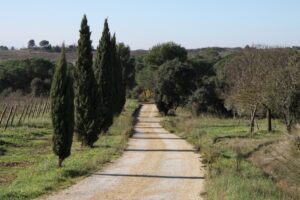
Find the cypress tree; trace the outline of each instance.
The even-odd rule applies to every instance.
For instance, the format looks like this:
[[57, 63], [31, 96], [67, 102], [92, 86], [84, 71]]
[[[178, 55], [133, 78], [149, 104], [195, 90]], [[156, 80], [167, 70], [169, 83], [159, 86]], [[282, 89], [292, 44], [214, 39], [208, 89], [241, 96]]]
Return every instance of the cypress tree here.
[[58, 156], [58, 167], [61, 167], [64, 159], [68, 157], [71, 153], [71, 149], [73, 136], [74, 124], [74, 103], [73, 78], [70, 72], [67, 68], [67, 63], [65, 55], [65, 48], [63, 43], [60, 59], [56, 67], [51, 88], [50, 96], [51, 98], [51, 115], [54, 131], [52, 141], [53, 139], [53, 149], [54, 153]]
[[121, 98], [122, 80], [122, 70], [120, 65], [119, 62], [116, 45], [116, 38], [115, 34], [114, 34], [111, 40], [111, 60], [113, 71], [113, 112], [115, 115], [119, 115], [121, 111], [120, 110]]
[[103, 32], [97, 48], [97, 52], [94, 67], [95, 75], [98, 85], [98, 91], [101, 97], [103, 112], [103, 117], [102, 132], [106, 132], [113, 123], [113, 101], [112, 103], [113, 97], [113, 73], [111, 59], [111, 45], [110, 34], [107, 19], [105, 19]]
[[130, 60], [130, 50], [129, 46], [125, 46], [123, 43], [119, 43], [117, 47], [117, 56], [119, 65], [121, 72], [121, 79], [120, 94], [120, 98], [119, 111], [121, 112], [126, 102], [126, 82], [128, 74], [127, 70], [127, 66], [129, 66], [131, 61]]
[[78, 59], [76, 65], [74, 74], [75, 78], [75, 110], [76, 108], [75, 117], [76, 123], [75, 127], [78, 138], [82, 143], [82, 146], [88, 146], [92, 147], [97, 140], [100, 133], [101, 127], [102, 118], [101, 113], [101, 102], [98, 94], [97, 85], [94, 74], [93, 69], [93, 62], [92, 47], [90, 37], [91, 33], [86, 16], [84, 15], [81, 23], [80, 38], [78, 42]]

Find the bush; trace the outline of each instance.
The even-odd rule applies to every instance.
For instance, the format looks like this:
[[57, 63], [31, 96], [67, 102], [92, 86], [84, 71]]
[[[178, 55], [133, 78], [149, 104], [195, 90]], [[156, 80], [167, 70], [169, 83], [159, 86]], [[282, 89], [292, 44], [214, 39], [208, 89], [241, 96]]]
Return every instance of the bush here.
[[[0, 93], [2, 93], [4, 89], [10, 88], [11, 91], [21, 90], [25, 93], [29, 93], [31, 90], [31, 84], [34, 78], [38, 78], [41, 80], [45, 80], [46, 79], [50, 80], [52, 77], [54, 66], [54, 64], [48, 60], [32, 58], [33, 59], [17, 60], [12, 60], [0, 63]], [[42, 83], [37, 79], [33, 83], [35, 84]]]
[[159, 110], [165, 114], [168, 114], [169, 109], [175, 109], [179, 106], [184, 106], [186, 103], [188, 98], [192, 93], [194, 89], [193, 79], [194, 79], [194, 69], [185, 63], [181, 63], [179, 60], [175, 59], [176, 60], [169, 61], [162, 65], [158, 71], [157, 75], [155, 91], [155, 101], [157, 105]]

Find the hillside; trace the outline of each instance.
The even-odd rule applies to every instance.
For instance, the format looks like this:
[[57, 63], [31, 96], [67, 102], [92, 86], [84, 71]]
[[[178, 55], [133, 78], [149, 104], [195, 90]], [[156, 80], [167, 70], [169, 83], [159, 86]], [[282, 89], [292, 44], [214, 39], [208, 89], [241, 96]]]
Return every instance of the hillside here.
[[[49, 59], [47, 60], [55, 61], [57, 60], [60, 54], [59, 52], [52, 52], [33, 50], [21, 49], [23, 50], [0, 50], [0, 62], [2, 61], [16, 59], [38, 58]], [[210, 54], [212, 51], [217, 53], [221, 56], [223, 56], [240, 50], [240, 48], [228, 48], [210, 47], [208, 48], [187, 49], [188, 54], [193, 55], [201, 55], [208, 50], [210, 50]], [[71, 51], [73, 52], [66, 52], [66, 57], [67, 55], [68, 62], [75, 63], [76, 61], [77, 55], [76, 51]], [[142, 56], [148, 53], [148, 50], [139, 49], [137, 50], [132, 50], [131, 53], [132, 56]]]

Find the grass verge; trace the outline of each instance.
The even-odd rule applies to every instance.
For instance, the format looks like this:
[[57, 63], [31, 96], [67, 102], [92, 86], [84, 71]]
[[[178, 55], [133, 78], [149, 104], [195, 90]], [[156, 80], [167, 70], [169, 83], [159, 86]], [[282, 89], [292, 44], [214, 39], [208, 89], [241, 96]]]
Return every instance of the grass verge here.
[[9, 128], [4, 132], [1, 128], [0, 139], [0, 200], [23, 199], [32, 199], [51, 192], [59, 190], [71, 185], [95, 171], [100, 169], [106, 164], [119, 157], [123, 151], [127, 144], [128, 136], [132, 130], [133, 122], [132, 113], [137, 106], [137, 102], [132, 100], [127, 100], [125, 109], [119, 117], [115, 119], [113, 126], [110, 128], [109, 133], [101, 137], [96, 143], [94, 148], [81, 149], [78, 141], [74, 139], [71, 156], [65, 160], [62, 169], [57, 169], [57, 157], [53, 155], [51, 147], [52, 128], [49, 116], [32, 120], [19, 127], [13, 127]]
[[195, 146], [201, 153], [206, 169], [206, 191], [204, 195], [206, 199], [211, 200], [229, 199], [232, 200], [275, 200], [296, 199], [296, 197], [281, 190], [267, 173], [259, 167], [256, 167], [249, 159], [254, 152], [260, 151], [260, 149], [278, 142], [282, 137], [284, 129], [284, 125], [275, 120], [273, 122], [274, 130], [271, 134], [264, 130], [266, 126], [266, 120], [259, 121], [255, 136], [249, 136], [248, 133], [249, 130], [248, 121], [243, 120], [225, 119], [216, 118], [216, 117], [203, 116], [196, 118], [191, 117], [187, 111], [179, 109], [174, 117], [166, 117], [162, 123], [165, 128], [171, 132], [175, 133]]

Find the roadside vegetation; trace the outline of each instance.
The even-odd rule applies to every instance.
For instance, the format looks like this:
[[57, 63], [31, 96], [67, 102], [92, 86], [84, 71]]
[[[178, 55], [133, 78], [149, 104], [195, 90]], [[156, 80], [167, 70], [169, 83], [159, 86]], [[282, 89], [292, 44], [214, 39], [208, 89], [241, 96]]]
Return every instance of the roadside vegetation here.
[[[61, 46], [61, 56], [56, 64], [46, 60], [40, 59], [12, 60], [0, 63], [0, 86], [1, 113], [0, 126], [1, 130], [0, 137], [0, 199], [32, 199], [50, 191], [54, 191], [72, 184], [79, 178], [85, 176], [94, 171], [101, 168], [104, 164], [119, 156], [126, 145], [127, 138], [132, 134], [134, 121], [132, 114], [137, 106], [137, 102], [132, 100], [126, 101], [126, 86], [129, 69], [130, 49], [122, 43], [117, 44], [115, 35], [111, 36], [106, 18], [103, 31], [94, 59], [90, 37], [91, 33], [85, 14], [81, 23], [80, 36], [78, 42], [77, 61], [75, 65], [67, 62], [65, 45]], [[55, 169], [53, 163], [54, 157], [51, 152], [57, 156], [57, 167], [63, 169]], [[39, 44], [45, 48], [50, 45], [48, 41], [43, 41]]]
[[49, 114], [43, 117], [32, 119], [28, 122], [24, 122], [23, 126], [10, 127], [5, 131], [1, 127], [0, 142], [1, 146], [0, 153], [0, 199], [6, 200], [13, 199], [32, 199], [37, 197], [69, 186], [93, 172], [102, 168], [105, 164], [110, 162], [120, 156], [127, 144], [127, 140], [132, 130], [133, 122], [132, 114], [137, 106], [137, 101], [133, 100], [127, 100], [124, 110], [119, 117], [115, 118], [114, 123], [106, 134], [101, 136], [101, 138], [94, 144], [94, 148], [81, 148], [81, 143], [75, 137], [73, 143], [71, 152], [72, 156], [65, 161], [63, 168], [57, 168], [57, 159], [52, 150], [52, 136], [53, 130]]
[[178, 134], [193, 144], [203, 157], [207, 172], [207, 187], [206, 198], [211, 199], [299, 199], [300, 175], [299, 168], [300, 164], [299, 131], [297, 123], [300, 119], [300, 53], [294, 48], [275, 48], [259, 46], [241, 48], [230, 51], [219, 48], [206, 48], [199, 51], [189, 52], [176, 43], [170, 42], [157, 45], [150, 49], [149, 52], [136, 58], [136, 85], [131, 94], [142, 100], [149, 100], [153, 98], [159, 110], [166, 118], [164, 125], [167, 129]]
[[[258, 120], [255, 129], [256, 134], [253, 136], [249, 135], [249, 122], [243, 118], [239, 119], [220, 118], [209, 115], [204, 115], [197, 117], [193, 117], [186, 109], [178, 109], [175, 116], [168, 116], [163, 123], [164, 127], [171, 132], [176, 134], [193, 144], [200, 153], [206, 170], [206, 192], [202, 194], [205, 198], [213, 200], [225, 199], [238, 200], [253, 200], [251, 199], [266, 200], [299, 199], [299, 188], [300, 182], [299, 176], [300, 172], [298, 167], [300, 163], [299, 153], [292, 142], [294, 140], [285, 140], [285, 124], [275, 119], [273, 123], [274, 128], [272, 132], [267, 131], [267, 120]], [[286, 141], [283, 147], [280, 142], [284, 140]], [[286, 152], [293, 152], [292, 154]]]

